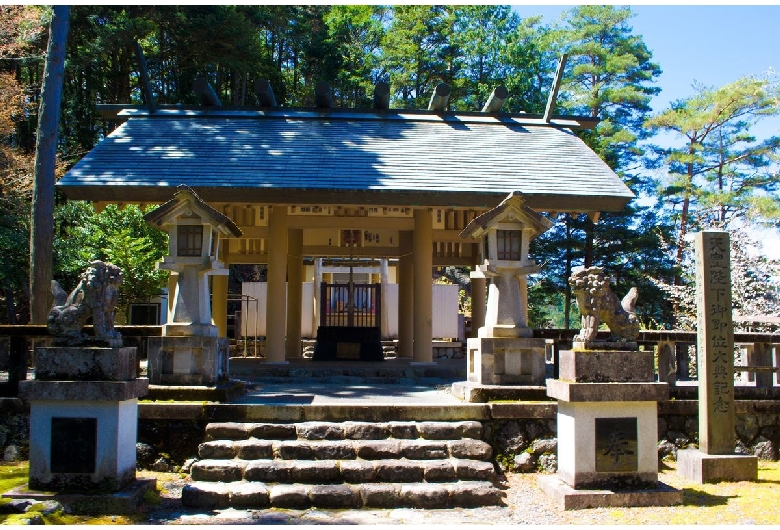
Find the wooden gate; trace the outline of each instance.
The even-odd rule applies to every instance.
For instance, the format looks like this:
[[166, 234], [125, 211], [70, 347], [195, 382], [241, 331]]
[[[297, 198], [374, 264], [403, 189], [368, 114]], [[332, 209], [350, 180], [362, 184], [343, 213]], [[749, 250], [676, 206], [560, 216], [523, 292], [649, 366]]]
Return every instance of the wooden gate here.
[[349, 284], [331, 284], [321, 283], [320, 326], [327, 327], [379, 327], [381, 320], [381, 284], [353, 284], [351, 294]]

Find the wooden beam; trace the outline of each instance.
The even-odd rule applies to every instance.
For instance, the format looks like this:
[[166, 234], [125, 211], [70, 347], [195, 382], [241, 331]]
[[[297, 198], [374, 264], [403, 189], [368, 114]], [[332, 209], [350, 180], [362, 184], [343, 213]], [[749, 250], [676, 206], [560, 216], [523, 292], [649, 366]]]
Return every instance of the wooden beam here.
[[267, 239], [269, 236], [269, 230], [267, 226], [239, 226], [242, 232], [242, 238], [251, 239]]
[[156, 106], [151, 88], [146, 62], [140, 43], [136, 41], [135, 43], [136, 53], [138, 58], [141, 77], [142, 89], [143, 94], [150, 113], [154, 114], [156, 111]]
[[430, 100], [428, 110], [433, 111], [441, 112], [445, 111], [448, 103], [451, 92], [451, 89], [449, 85], [445, 83], [439, 83], [435, 89]]
[[214, 90], [205, 78], [199, 77], [193, 83], [193, 90], [198, 97], [202, 105], [207, 106], [221, 106], [222, 104]]
[[550, 123], [553, 111], [555, 107], [558, 93], [562, 79], [563, 74], [568, 55], [564, 53], [561, 58], [557, 67], [553, 84], [548, 100], [544, 114], [543, 119], [545, 122]]
[[288, 228], [295, 228], [341, 229], [377, 229], [400, 230], [409, 230], [413, 229], [414, 222], [412, 218], [376, 217], [343, 217], [321, 216], [301, 216], [291, 215], [288, 219]]
[[373, 108], [379, 110], [385, 110], [389, 109], [390, 95], [390, 86], [387, 82], [381, 81], [376, 84], [374, 89]]
[[470, 242], [459, 236], [462, 230], [456, 230], [434, 229], [433, 232], [433, 236], [434, 242], [447, 242], [466, 243]]
[[486, 113], [498, 113], [508, 97], [508, 89], [504, 85], [500, 85], [494, 89], [484, 106], [481, 112]]
[[331, 246], [312, 245], [308, 246], [304, 246], [303, 252], [305, 256], [322, 257], [348, 257], [351, 255], [355, 257], [373, 257], [377, 258], [384, 257], [399, 257], [400, 252], [398, 247], [347, 247]]
[[270, 108], [278, 106], [276, 100], [270, 81], [263, 79], [257, 79], [254, 84], [254, 91], [261, 107], [268, 107]]
[[321, 81], [316, 84], [315, 89], [315, 103], [316, 107], [321, 108], [332, 108], [332, 91], [330, 86], [328, 82]]

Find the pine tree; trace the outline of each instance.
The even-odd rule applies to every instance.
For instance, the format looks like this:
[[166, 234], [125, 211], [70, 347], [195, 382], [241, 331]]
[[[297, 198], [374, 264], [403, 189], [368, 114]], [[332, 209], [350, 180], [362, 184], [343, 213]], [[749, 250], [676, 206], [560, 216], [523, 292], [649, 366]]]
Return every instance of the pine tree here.
[[678, 265], [682, 264], [686, 236], [692, 227], [717, 223], [727, 226], [735, 220], [748, 221], [778, 218], [777, 198], [770, 195], [778, 190], [780, 175], [770, 166], [780, 153], [780, 137], [774, 137], [759, 143], [750, 133], [750, 128], [763, 118], [780, 112], [778, 92], [768, 81], [746, 77], [716, 89], [696, 86], [696, 95], [674, 102], [671, 107], [647, 120], [645, 125], [652, 130], [675, 134], [683, 143], [675, 147], [658, 150], [670, 173], [659, 194], [673, 206], [677, 227], [676, 260]]

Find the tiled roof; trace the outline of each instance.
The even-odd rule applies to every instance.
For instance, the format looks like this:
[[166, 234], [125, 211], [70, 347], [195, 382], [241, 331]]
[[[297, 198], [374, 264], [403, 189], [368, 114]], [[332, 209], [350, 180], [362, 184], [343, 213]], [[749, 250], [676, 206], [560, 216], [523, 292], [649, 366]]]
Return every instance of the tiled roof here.
[[70, 198], [130, 202], [166, 201], [181, 183], [194, 188], [205, 201], [219, 200], [309, 203], [333, 201], [341, 204], [367, 202], [390, 204], [471, 206], [478, 204], [495, 205], [510, 192], [521, 191], [530, 207], [560, 210], [619, 210], [633, 195], [616, 174], [570, 130], [549, 125], [523, 124], [522, 120], [485, 116], [477, 118], [432, 115], [425, 117], [373, 114], [289, 113], [278, 117], [256, 112], [223, 111], [217, 114], [174, 112], [161, 115], [132, 117], [106, 138], [69, 171], [58, 184]]

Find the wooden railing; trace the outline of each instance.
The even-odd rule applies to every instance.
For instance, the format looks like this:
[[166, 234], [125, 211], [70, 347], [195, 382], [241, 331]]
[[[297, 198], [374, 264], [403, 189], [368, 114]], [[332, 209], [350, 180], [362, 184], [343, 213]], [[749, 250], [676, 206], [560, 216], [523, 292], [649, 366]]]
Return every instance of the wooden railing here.
[[[30, 354], [35, 346], [48, 345], [51, 341], [51, 337], [48, 332], [46, 325], [0, 325], [0, 343], [0, 348], [7, 349], [4, 353], [4, 359], [0, 360], [0, 370], [5, 376], [4, 380], [0, 380], [0, 397], [14, 397], [18, 395], [18, 383], [26, 379], [29, 368], [34, 367], [34, 360]], [[146, 358], [147, 337], [161, 336], [162, 326], [117, 326], [116, 329], [122, 334], [125, 346], [134, 346], [138, 348], [137, 358]], [[91, 326], [86, 326], [84, 332], [88, 335], [92, 334]]]
[[[733, 337], [738, 350], [735, 358], [735, 374], [740, 384], [761, 388], [780, 387], [780, 333], [736, 332]], [[641, 331], [637, 341], [640, 349], [653, 350], [656, 356], [657, 379], [674, 385], [678, 382], [695, 380], [695, 374], [689, 369], [696, 364], [696, 333], [680, 331]], [[4, 366], [0, 365], [0, 372], [8, 373], [6, 379], [0, 382], [0, 397], [17, 396], [18, 382], [26, 379], [28, 371], [35, 363], [30, 354], [34, 345], [42, 345], [51, 339], [45, 326], [28, 325], [16, 326], [0, 325], [0, 342], [4, 342], [7, 352]], [[579, 330], [547, 329], [536, 329], [533, 337], [547, 339], [554, 364], [554, 376], [557, 377], [557, 354], [560, 350], [570, 348], [572, 340]], [[138, 359], [145, 358], [147, 338], [161, 335], [161, 326], [117, 326], [123, 336], [125, 345], [139, 347]], [[599, 332], [599, 338], [608, 338], [609, 332]], [[88, 326], [86, 332], [91, 332]]]
[[[735, 356], [735, 375], [741, 382], [761, 387], [780, 386], [780, 333], [736, 332], [734, 336], [734, 343], [739, 352]], [[696, 332], [681, 331], [649, 330], [640, 332], [637, 342], [640, 348], [646, 351], [652, 349], [656, 354], [657, 379], [674, 385], [678, 381], [688, 381], [697, 379], [690, 368], [696, 364]], [[535, 329], [533, 337], [553, 340], [555, 353], [570, 348], [572, 340], [579, 330], [547, 329]], [[609, 332], [599, 332], [599, 338], [606, 340], [609, 336]]]

